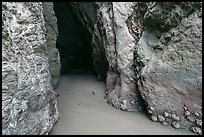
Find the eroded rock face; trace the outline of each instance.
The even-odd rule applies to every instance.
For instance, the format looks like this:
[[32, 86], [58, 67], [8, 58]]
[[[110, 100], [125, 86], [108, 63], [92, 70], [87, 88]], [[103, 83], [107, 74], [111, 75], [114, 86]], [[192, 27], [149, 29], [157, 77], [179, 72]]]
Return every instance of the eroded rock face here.
[[[69, 9], [74, 15], [69, 14], [65, 17], [61, 16], [69, 25], [64, 29], [72, 29], [73, 34], [67, 34], [68, 38], [64, 35], [58, 39], [61, 45], [72, 44], [76, 46], [69, 46], [69, 51], [74, 47], [73, 53], [76, 53], [78, 57], [86, 57], [78, 54], [79, 48], [83, 49], [85, 43], [90, 45], [92, 49], [93, 66], [97, 73], [99, 80], [106, 79], [107, 88], [106, 92], [106, 99], [109, 104], [116, 108], [127, 111], [140, 111], [146, 107], [150, 119], [165, 125], [170, 125], [175, 128], [185, 128], [197, 133], [202, 134], [202, 60], [202, 7], [200, 2], [187, 2], [182, 3], [176, 2], [157, 2], [91, 2], [85, 3], [81, 2], [73, 3], [68, 3]], [[56, 35], [57, 37], [56, 19], [53, 12], [52, 3], [3, 3], [2, 8], [2, 42], [3, 46], [2, 59], [2, 134], [47, 134], [50, 130], [53, 124], [58, 118], [58, 112], [56, 106], [55, 94], [51, 87], [50, 80], [53, 76], [52, 85], [56, 88], [60, 68], [59, 55], [55, 47]], [[83, 27], [84, 33], [81, 35], [86, 35], [86, 39], [71, 39], [77, 36], [73, 28], [77, 28], [77, 19]], [[67, 65], [68, 69], [73, 66], [71, 62], [74, 62], [70, 56], [71, 52], [67, 56], [70, 61]], [[63, 10], [62, 13], [67, 13], [65, 6]], [[69, 23], [69, 19], [74, 22]]]
[[[146, 13], [144, 14], [143, 23], [144, 29], [136, 47], [135, 56], [135, 64], [138, 81], [137, 82], [139, 91], [146, 102], [148, 106], [147, 108], [150, 115], [155, 116], [164, 115], [164, 113], [168, 113], [169, 115], [165, 117], [164, 121], [176, 128], [189, 128], [196, 125], [195, 119], [202, 119], [202, 117], [194, 115], [194, 113], [202, 113], [202, 61], [202, 11], [200, 3], [152, 3], [148, 5]], [[187, 116], [185, 115], [186, 111], [190, 112], [190, 117], [194, 120], [188, 120]], [[197, 124], [198, 128], [202, 127]], [[152, 110], [149, 108], [155, 108]]]
[[[115, 107], [123, 110], [132, 111], [141, 111], [141, 103], [138, 92], [136, 92], [136, 85], [133, 59], [134, 55], [133, 51], [135, 46], [134, 39], [129, 33], [125, 22], [129, 16], [133, 11], [132, 7], [133, 7], [135, 3], [104, 3], [71, 3], [72, 7], [79, 19], [85, 27], [91, 33], [92, 37], [91, 44], [94, 52], [93, 53], [94, 59], [94, 66], [100, 78], [100, 75], [104, 76], [99, 72], [106, 72], [107, 95], [106, 96], [107, 102]], [[106, 64], [104, 65], [99, 67], [100, 64]], [[96, 64], [95, 62], [100, 62]], [[108, 66], [108, 71], [106, 70]], [[125, 8], [122, 7], [125, 6]]]
[[55, 15], [53, 4], [52, 2], [43, 2], [43, 14], [45, 22], [46, 32], [46, 45], [47, 51], [46, 49], [46, 54], [48, 58], [49, 64], [49, 69], [51, 76], [51, 82], [53, 89], [56, 89], [57, 87], [60, 75], [61, 66], [60, 57], [58, 50], [56, 47], [56, 43], [58, 34], [57, 23], [57, 19]]
[[[139, 2], [97, 2], [93, 3], [70, 3], [77, 16], [84, 26], [92, 34], [92, 48], [99, 52], [92, 53], [95, 56], [101, 55], [105, 56], [108, 62], [108, 71], [106, 77], [107, 90], [106, 95], [107, 102], [117, 108], [128, 111], [141, 111], [144, 100], [149, 115], [156, 121], [158, 121], [165, 125], [171, 125], [175, 128], [183, 128], [190, 129], [191, 126], [201, 128], [201, 124], [196, 124], [195, 119], [198, 121], [202, 120], [202, 93], [201, 89], [202, 81], [202, 45], [202, 10], [201, 3], [197, 2], [181, 3], [175, 3], [171, 2], [167, 3], [157, 2], [159, 3], [151, 2], [149, 3]], [[187, 110], [191, 114], [187, 116], [185, 114]], [[98, 60], [103, 61], [99, 56]], [[193, 131], [198, 128], [193, 128]], [[96, 39], [97, 44], [94, 43]]]
[[45, 24], [43, 16], [43, 8], [42, 3], [24, 2], [26, 3], [16, 2], [3, 2], [2, 5], [2, 134], [7, 135], [19, 135], [23, 134], [30, 135], [34, 134], [38, 135], [47, 134], [51, 129], [53, 125], [59, 117], [57, 107], [57, 103], [55, 94], [50, 83], [51, 76], [50, 76], [48, 59], [46, 55], [46, 31]]

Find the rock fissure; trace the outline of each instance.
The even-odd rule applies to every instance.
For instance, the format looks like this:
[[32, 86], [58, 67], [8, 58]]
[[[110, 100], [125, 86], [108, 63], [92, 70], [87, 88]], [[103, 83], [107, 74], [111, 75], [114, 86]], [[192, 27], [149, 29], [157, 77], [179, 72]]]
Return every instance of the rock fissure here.
[[60, 75], [75, 70], [82, 69], [88, 72], [92, 71], [97, 75], [97, 79], [106, 83], [105, 98], [110, 105], [124, 111], [145, 111], [150, 119], [163, 125], [170, 125], [175, 128], [180, 128], [190, 130], [198, 134], [202, 134], [202, 47], [202, 2], [126, 2], [65, 2], [61, 3], [55, 2], [38, 2], [34, 3], [14, 2], [3, 2], [2, 5], [2, 134], [48, 134], [52, 128], [53, 124], [59, 119], [59, 113], [57, 107], [57, 95], [54, 90], [58, 86]]

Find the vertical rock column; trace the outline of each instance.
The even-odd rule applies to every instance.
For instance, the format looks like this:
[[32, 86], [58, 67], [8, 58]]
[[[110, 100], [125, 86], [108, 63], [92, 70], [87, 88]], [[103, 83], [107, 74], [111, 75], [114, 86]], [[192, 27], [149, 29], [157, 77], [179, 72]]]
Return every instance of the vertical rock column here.
[[2, 5], [2, 134], [7, 135], [20, 135], [24, 134], [29, 135], [37, 135], [48, 134], [52, 127], [59, 117], [57, 106], [57, 102], [55, 94], [50, 83], [51, 76], [48, 67], [49, 69], [48, 59], [46, 55], [46, 31], [45, 24], [43, 16], [43, 10], [42, 3], [28, 2], [3, 2]]
[[106, 78], [107, 88], [107, 94], [106, 96], [108, 103], [119, 109], [129, 111], [142, 111], [141, 103], [141, 99], [138, 91], [137, 90], [135, 79], [136, 77], [134, 70], [134, 63], [133, 61], [134, 57], [134, 53], [136, 42], [133, 36], [129, 32], [127, 27], [126, 22], [131, 15], [135, 12], [133, 6], [134, 8], [135, 3], [126, 3], [119, 2], [115, 3], [109, 2], [111, 3], [99, 3], [100, 7], [98, 14], [99, 22], [102, 24], [101, 29], [105, 36], [104, 41], [104, 46], [106, 50], [106, 56], [109, 63], [109, 70], [107, 74], [107, 80]]
[[47, 51], [46, 51], [49, 62], [49, 69], [51, 76], [51, 82], [53, 89], [56, 89], [57, 87], [60, 75], [61, 64], [60, 59], [59, 53], [57, 48], [56, 47], [56, 43], [58, 34], [57, 23], [57, 19], [55, 15], [53, 4], [52, 2], [43, 2], [43, 14], [45, 22], [46, 32], [46, 39]]
[[134, 58], [134, 49], [136, 44], [134, 37], [129, 33], [128, 28], [126, 24], [126, 20], [135, 12], [133, 9], [135, 3], [107, 2], [85, 3], [71, 3], [72, 7], [76, 14], [79, 19], [91, 35], [90, 45], [92, 45], [93, 53], [93, 61], [94, 67], [99, 75], [106, 78], [107, 89], [106, 96], [107, 102], [114, 107], [122, 110], [131, 111], [138, 111], [142, 110], [140, 96], [137, 90], [135, 79], [134, 64], [133, 60]]

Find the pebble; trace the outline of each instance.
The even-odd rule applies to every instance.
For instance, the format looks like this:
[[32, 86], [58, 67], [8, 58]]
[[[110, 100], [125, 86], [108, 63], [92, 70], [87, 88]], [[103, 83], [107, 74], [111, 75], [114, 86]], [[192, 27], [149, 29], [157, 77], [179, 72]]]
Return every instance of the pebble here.
[[176, 120], [176, 121], [180, 120], [180, 118], [174, 114], [172, 114], [172, 119]]
[[152, 106], [148, 108], [151, 109], [149, 110], [154, 111], [154, 108]]
[[172, 127], [176, 128], [177, 129], [181, 127], [181, 126], [177, 121], [173, 121], [172, 123]]
[[187, 111], [187, 107], [183, 106], [185, 107], [183, 107], [185, 111]]
[[199, 133], [197, 134], [202, 135], [202, 130], [198, 127], [191, 127], [191, 131], [195, 133]]
[[160, 124], [164, 125], [168, 125], [167, 122], [164, 121]]
[[191, 122], [193, 122], [194, 121], [192, 117], [190, 116], [188, 116], [185, 118]]
[[194, 114], [199, 117], [201, 114], [200, 112], [195, 112]]
[[167, 117], [169, 117], [169, 113], [165, 112], [164, 111], [164, 116]]
[[199, 126], [202, 126], [202, 120], [198, 119], [195, 119], [195, 123]]
[[188, 112], [187, 110], [184, 114], [187, 116], [191, 115], [190, 114], [189, 110]]
[[151, 116], [151, 120], [155, 122], [158, 120], [157, 117], [158, 116]]
[[148, 109], [148, 113], [151, 114], [152, 114], [153, 111], [149, 110]]
[[165, 119], [163, 116], [159, 115], [158, 116], [158, 121], [163, 122]]

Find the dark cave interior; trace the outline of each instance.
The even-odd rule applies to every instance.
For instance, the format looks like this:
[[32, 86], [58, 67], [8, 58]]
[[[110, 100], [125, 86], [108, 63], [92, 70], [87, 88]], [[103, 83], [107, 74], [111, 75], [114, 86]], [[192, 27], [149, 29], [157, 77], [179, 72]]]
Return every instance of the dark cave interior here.
[[75, 70], [79, 70], [96, 73], [93, 67], [92, 50], [92, 49], [89, 43], [89, 39], [88, 37], [90, 36], [86, 30], [85, 30], [80, 22], [76, 16], [73, 12], [71, 8], [71, 5], [67, 2], [54, 2], [54, 10], [57, 18], [58, 30], [58, 35], [57, 42], [56, 46], [59, 51], [60, 55], [61, 65], [61, 74], [65, 74], [71, 71]]

